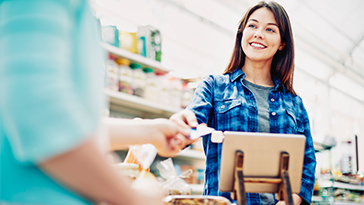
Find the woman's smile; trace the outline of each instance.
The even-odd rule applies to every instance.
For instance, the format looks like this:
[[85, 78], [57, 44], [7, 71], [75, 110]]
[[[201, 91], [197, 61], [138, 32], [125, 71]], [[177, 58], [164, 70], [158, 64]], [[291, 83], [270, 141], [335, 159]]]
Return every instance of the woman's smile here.
[[249, 43], [251, 47], [255, 48], [256, 49], [263, 49], [267, 47], [263, 44], [258, 42], [252, 42], [250, 43]]

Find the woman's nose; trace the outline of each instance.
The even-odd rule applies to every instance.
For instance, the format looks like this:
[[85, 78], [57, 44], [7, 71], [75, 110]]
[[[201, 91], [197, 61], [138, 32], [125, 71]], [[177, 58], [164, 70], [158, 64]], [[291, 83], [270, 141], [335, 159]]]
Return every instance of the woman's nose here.
[[264, 39], [264, 36], [261, 30], [259, 29], [255, 32], [254, 36], [255, 38], [259, 38]]

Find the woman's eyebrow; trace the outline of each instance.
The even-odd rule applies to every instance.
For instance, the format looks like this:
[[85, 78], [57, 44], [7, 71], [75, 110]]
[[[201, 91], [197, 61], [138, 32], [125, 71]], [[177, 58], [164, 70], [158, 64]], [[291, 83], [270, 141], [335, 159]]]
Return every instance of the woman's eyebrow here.
[[258, 20], [254, 19], [250, 19], [247, 21], [251, 21], [260, 22]]
[[279, 26], [275, 23], [268, 23], [268, 25], [273, 25], [278, 27]]
[[[278, 27], [279, 26], [275, 23], [267, 23], [267, 25], [273, 25]], [[254, 19], [250, 19], [248, 21], [260, 22], [258, 20]]]

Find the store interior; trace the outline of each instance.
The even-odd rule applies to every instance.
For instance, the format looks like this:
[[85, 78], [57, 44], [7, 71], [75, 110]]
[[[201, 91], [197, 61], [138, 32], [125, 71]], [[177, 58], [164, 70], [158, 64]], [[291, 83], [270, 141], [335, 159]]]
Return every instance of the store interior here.
[[[230, 59], [238, 23], [245, 11], [257, 1], [251, 0], [132, 0], [90, 0], [91, 7], [100, 24], [103, 47], [107, 53], [106, 78], [105, 92], [109, 101], [108, 115], [112, 117], [133, 118], [167, 118], [186, 107], [197, 85], [207, 74], [221, 74]], [[339, 0], [330, 1], [320, 0], [277, 0], [286, 10], [291, 20], [295, 45], [295, 63], [294, 88], [301, 97], [308, 112], [316, 153], [317, 164], [316, 171], [317, 183], [315, 187], [313, 204], [364, 204], [364, 23], [364, 1], [360, 0], [343, 1]], [[191, 177], [186, 179], [197, 195], [202, 193], [204, 157], [200, 140], [172, 160], [180, 173], [189, 169], [193, 170]], [[127, 154], [127, 149], [117, 153], [121, 159]], [[131, 88], [131, 82], [135, 82], [138, 89]], [[157, 156], [156, 161], [165, 160]]]

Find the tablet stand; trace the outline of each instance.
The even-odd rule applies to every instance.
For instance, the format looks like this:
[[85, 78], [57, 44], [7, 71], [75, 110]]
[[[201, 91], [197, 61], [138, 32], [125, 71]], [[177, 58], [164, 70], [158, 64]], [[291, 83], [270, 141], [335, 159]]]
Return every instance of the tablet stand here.
[[280, 178], [250, 178], [244, 177], [243, 172], [243, 168], [244, 154], [242, 151], [238, 150], [235, 155], [234, 184], [233, 199], [238, 201], [238, 205], [247, 205], [245, 187], [244, 183], [264, 183], [279, 184], [278, 195], [280, 200], [284, 200], [287, 205], [293, 205], [291, 186], [288, 173], [289, 155], [287, 152], [281, 152], [280, 160], [280, 164], [279, 168]]

